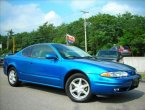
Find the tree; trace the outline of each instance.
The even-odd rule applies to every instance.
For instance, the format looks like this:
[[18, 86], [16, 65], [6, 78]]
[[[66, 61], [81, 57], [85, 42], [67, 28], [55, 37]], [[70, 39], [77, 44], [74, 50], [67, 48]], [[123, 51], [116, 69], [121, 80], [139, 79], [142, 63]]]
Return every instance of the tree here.
[[[94, 54], [96, 54], [97, 51], [101, 49], [107, 49], [112, 48], [113, 44], [122, 45], [128, 45], [130, 46], [132, 50], [134, 55], [142, 55], [144, 54], [145, 46], [145, 18], [144, 16], [132, 15], [131, 13], [127, 12], [126, 13], [115, 16], [107, 14], [102, 14], [100, 13], [96, 15], [86, 19], [87, 23], [87, 35], [88, 49], [89, 53]], [[45, 23], [39, 26], [37, 30], [30, 32], [25, 32], [14, 34], [12, 30], [12, 29], [8, 31], [8, 36], [12, 36], [14, 36], [16, 40], [16, 46], [17, 50], [20, 50], [25, 47], [32, 44], [46, 42], [62, 43], [66, 44], [65, 38], [66, 34], [69, 34], [75, 36], [76, 41], [73, 45], [77, 46], [83, 49], [84, 49], [84, 22], [81, 18], [68, 24], [64, 24], [64, 23], [59, 26], [56, 27], [51, 24]], [[6, 38], [8, 37], [0, 36], [0, 40], [4, 41], [3, 42], [3, 48], [10, 47], [9, 50], [13, 49], [12, 48], [12, 41], [11, 37], [10, 37], [9, 42], [10, 46], [6, 46], [7, 39]]]

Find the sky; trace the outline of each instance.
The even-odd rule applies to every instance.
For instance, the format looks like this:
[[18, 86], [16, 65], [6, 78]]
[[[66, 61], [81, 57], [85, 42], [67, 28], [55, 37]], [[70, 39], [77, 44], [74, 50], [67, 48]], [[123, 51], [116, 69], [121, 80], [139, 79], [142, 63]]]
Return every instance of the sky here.
[[99, 13], [104, 13], [114, 15], [122, 14], [126, 12], [130, 12], [133, 14], [138, 15], [145, 16], [145, 0], [0, 0], [0, 34], [5, 35], [6, 35], [7, 31], [11, 29], [13, 30], [16, 35], [16, 33], [25, 32], [30, 32], [37, 29], [40, 25], [42, 25], [46, 22], [55, 26], [59, 26], [63, 23], [69, 23], [84, 17], [82, 11], [81, 13], [82, 10], [90, 12], [86, 15], [86, 17], [90, 17]]

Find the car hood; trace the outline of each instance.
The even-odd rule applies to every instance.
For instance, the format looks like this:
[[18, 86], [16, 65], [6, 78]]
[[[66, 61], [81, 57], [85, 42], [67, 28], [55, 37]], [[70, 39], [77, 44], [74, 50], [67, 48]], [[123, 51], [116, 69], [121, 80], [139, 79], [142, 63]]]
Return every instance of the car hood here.
[[108, 58], [98, 57], [97, 60], [109, 61], [113, 61], [118, 59], [116, 58]]
[[131, 66], [119, 63], [112, 62], [106, 61], [102, 61], [94, 59], [73, 59], [74, 61], [85, 64], [91, 65], [104, 69], [108, 71], [131, 71], [136, 69], [132, 67]]

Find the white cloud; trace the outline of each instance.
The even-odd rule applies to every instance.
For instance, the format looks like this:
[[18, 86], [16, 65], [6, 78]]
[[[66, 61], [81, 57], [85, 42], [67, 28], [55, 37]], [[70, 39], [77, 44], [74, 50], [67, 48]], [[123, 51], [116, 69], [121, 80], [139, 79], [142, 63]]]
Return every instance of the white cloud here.
[[62, 18], [53, 11], [51, 11], [47, 13], [44, 17], [45, 21], [48, 21], [48, 23], [51, 23], [57, 26], [58, 25], [62, 23]]
[[[145, 11], [143, 11], [144, 9], [143, 4], [145, 3], [142, 1], [121, 1], [121, 2], [118, 0], [109, 0], [111, 1], [107, 0], [74, 0], [71, 2], [71, 6], [72, 10], [76, 13], [77, 11], [79, 14], [79, 11], [84, 10], [88, 11], [90, 13], [86, 16], [89, 17], [93, 15], [95, 15], [99, 13], [105, 13], [114, 15], [126, 13], [124, 12], [131, 12], [132, 14], [143, 15], [143, 16], [145, 15]], [[137, 5], [132, 5], [135, 4]]]
[[14, 29], [12, 30], [16, 33], [20, 32], [29, 31], [29, 32], [35, 29], [40, 25], [41, 25], [45, 22], [48, 21], [48, 23], [53, 23], [55, 25], [59, 25], [62, 21], [60, 16], [58, 15], [53, 11], [51, 11], [47, 13], [42, 12], [38, 5], [34, 4], [22, 5], [13, 5], [6, 1], [0, 1], [0, 32], [1, 34], [5, 34], [7, 30]]
[[124, 5], [118, 4], [114, 2], [109, 2], [109, 3], [103, 6], [101, 10], [101, 12], [111, 14], [120, 14], [118, 13], [122, 14], [126, 12], [126, 11], [133, 12], [133, 9], [127, 5]]
[[94, 0], [73, 0], [71, 3], [71, 8], [75, 11], [77, 11], [80, 10], [78, 11], [90, 8], [94, 6], [96, 1]]

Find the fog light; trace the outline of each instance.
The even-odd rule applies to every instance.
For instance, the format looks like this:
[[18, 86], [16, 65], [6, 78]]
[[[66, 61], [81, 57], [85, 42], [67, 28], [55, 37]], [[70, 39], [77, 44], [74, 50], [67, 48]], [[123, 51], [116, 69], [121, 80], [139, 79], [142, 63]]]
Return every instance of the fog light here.
[[114, 91], [117, 92], [121, 89], [118, 88], [115, 88]]

